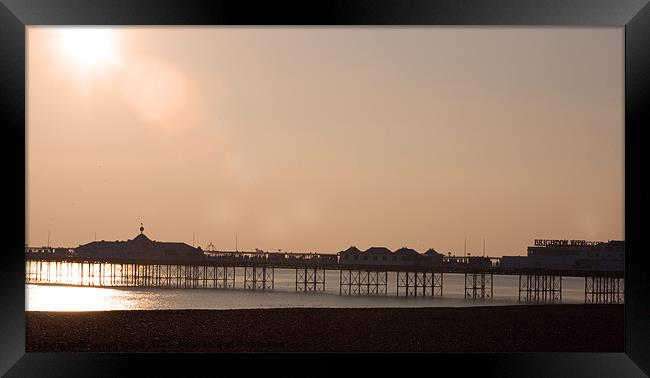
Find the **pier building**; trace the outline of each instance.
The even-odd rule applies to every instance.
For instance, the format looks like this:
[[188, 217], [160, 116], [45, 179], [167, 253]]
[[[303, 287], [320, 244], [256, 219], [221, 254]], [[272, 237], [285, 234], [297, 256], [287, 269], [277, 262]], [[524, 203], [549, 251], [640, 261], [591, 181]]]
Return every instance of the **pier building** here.
[[149, 239], [144, 233], [144, 227], [141, 225], [139, 234], [135, 238], [124, 241], [94, 241], [80, 246], [74, 249], [74, 255], [80, 257], [104, 258], [165, 259], [171, 259], [202, 258], [204, 254], [200, 247], [196, 248], [182, 242], [162, 242]]

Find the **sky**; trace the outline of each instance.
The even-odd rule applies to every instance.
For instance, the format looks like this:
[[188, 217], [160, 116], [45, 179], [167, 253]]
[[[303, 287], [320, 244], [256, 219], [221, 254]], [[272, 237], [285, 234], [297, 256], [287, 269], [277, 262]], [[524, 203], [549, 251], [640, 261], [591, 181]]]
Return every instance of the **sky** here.
[[49, 245], [72, 247], [95, 240], [127, 240], [138, 234], [141, 221], [149, 238], [164, 241], [181, 241], [205, 248], [211, 242], [218, 250], [248, 250], [338, 252], [350, 246], [428, 249], [462, 255], [465, 241], [472, 256], [482, 254], [484, 238], [487, 256], [524, 255], [534, 239], [624, 240], [624, 28], [608, 28], [286, 27], [51, 28], [27, 27], [26, 244], [36, 246]]

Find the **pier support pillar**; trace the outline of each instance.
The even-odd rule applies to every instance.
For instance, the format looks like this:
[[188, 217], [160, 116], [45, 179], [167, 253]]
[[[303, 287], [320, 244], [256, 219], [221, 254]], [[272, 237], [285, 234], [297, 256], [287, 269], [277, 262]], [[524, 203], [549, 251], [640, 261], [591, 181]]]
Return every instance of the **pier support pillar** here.
[[296, 268], [295, 283], [295, 292], [321, 292], [325, 291], [325, 270], [316, 268]]
[[442, 296], [443, 288], [443, 273], [425, 272], [401, 272], [397, 271], [396, 294], [398, 296], [402, 295], [406, 297], [425, 297]]
[[465, 273], [465, 298], [481, 299], [493, 297], [493, 274], [487, 273]]
[[387, 295], [387, 277], [388, 273], [385, 271], [372, 271], [350, 270], [340, 270], [340, 295]]
[[258, 267], [255, 266], [251, 267], [245, 267], [244, 278], [244, 290], [272, 290], [274, 286], [274, 268], [270, 267]]
[[562, 276], [544, 275], [519, 275], [519, 301], [532, 302], [546, 302], [561, 301], [562, 297]]
[[616, 277], [585, 277], [585, 303], [624, 303], [624, 279]]
[[231, 289], [235, 287], [235, 267], [215, 267], [215, 279], [214, 288], [218, 288]]

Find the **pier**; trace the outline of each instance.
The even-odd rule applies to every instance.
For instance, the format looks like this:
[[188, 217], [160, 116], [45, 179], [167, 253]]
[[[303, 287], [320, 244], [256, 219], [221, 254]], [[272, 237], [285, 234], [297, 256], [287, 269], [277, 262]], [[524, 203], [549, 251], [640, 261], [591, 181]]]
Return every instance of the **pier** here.
[[358, 264], [342, 263], [339, 255], [311, 253], [284, 253], [281, 258], [265, 252], [215, 252], [211, 255], [198, 258], [172, 259], [116, 258], [83, 257], [74, 255], [25, 252], [25, 284], [41, 284], [98, 287], [143, 287], [185, 289], [237, 289], [261, 291], [274, 291], [275, 269], [295, 269], [295, 292], [324, 292], [326, 287], [325, 272], [338, 270], [339, 280], [339, 294], [347, 296], [388, 295], [388, 273], [396, 274], [395, 295], [406, 297], [439, 297], [444, 295], [444, 274], [465, 274], [465, 298], [478, 300], [498, 297], [498, 288], [494, 288], [493, 279], [495, 275], [519, 276], [519, 301], [524, 302], [560, 302], [562, 297], [562, 277], [582, 277], [585, 281], [585, 303], [622, 303], [624, 299], [624, 275], [622, 271], [515, 268], [502, 268], [498, 258], [490, 258], [492, 263], [488, 266], [476, 267], [470, 265], [463, 257], [445, 256], [440, 264], [435, 266]]

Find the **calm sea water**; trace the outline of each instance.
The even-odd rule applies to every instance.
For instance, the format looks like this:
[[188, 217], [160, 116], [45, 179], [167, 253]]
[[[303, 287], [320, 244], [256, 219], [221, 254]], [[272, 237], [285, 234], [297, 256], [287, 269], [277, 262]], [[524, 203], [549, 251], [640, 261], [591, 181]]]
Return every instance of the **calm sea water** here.
[[[326, 287], [323, 293], [295, 293], [295, 271], [287, 269], [275, 269], [274, 291], [243, 291], [243, 272], [237, 272], [235, 289], [168, 289], [146, 288], [104, 288], [39, 285], [26, 284], [26, 310], [31, 311], [90, 311], [113, 310], [205, 309], [240, 309], [263, 308], [313, 307], [357, 308], [362, 307], [463, 307], [489, 305], [505, 305], [522, 304], [518, 300], [518, 276], [494, 276], [494, 298], [477, 300], [464, 298], [464, 274], [444, 274], [443, 296], [421, 298], [405, 297], [396, 297], [396, 275], [389, 273], [388, 280], [388, 293], [384, 296], [339, 296], [339, 271], [327, 271], [326, 276]], [[584, 278], [562, 278], [562, 303], [584, 303]]]

